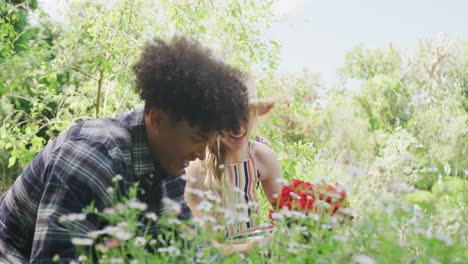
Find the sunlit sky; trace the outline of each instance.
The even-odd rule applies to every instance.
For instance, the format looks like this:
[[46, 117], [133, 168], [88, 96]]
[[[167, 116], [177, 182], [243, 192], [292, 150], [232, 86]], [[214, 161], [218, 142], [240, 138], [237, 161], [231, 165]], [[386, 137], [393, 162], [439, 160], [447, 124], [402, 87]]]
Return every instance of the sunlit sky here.
[[[393, 47], [409, 52], [413, 51], [416, 46], [418, 39], [436, 38], [438, 34], [445, 33], [454, 38], [468, 39], [468, 0], [313, 0], [279, 0], [274, 6], [274, 10], [280, 17], [280, 22], [272, 27], [269, 32], [265, 32], [265, 36], [283, 43], [279, 70], [285, 72], [294, 72], [306, 67], [313, 72], [320, 74], [327, 85], [331, 84], [337, 67], [343, 64], [345, 53], [361, 42], [371, 48], [386, 48], [391, 41]], [[42, 5], [52, 10], [64, 0], [38, 0]]]
[[360, 42], [371, 48], [386, 48], [391, 41], [392, 46], [411, 54], [414, 50], [419, 39], [435, 39], [439, 33], [446, 33], [452, 37], [468, 40], [468, 0], [390, 0], [386, 1], [376, 0], [280, 0], [276, 7], [278, 11], [283, 13], [282, 23], [274, 26], [266, 35], [283, 43], [280, 68], [281, 71], [293, 72], [307, 67], [313, 72], [320, 73], [326, 83], [330, 84], [333, 79], [336, 68], [343, 63], [345, 54]]

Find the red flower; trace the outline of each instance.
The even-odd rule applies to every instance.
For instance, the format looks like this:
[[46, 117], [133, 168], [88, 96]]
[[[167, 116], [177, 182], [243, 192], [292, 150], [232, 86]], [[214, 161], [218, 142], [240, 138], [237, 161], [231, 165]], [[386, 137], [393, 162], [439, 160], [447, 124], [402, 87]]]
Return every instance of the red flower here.
[[[272, 204], [274, 209], [269, 211], [269, 218], [273, 221], [273, 212], [286, 208], [290, 210], [300, 211], [305, 213], [310, 212], [320, 213], [333, 215], [338, 212], [339, 209], [347, 207], [346, 194], [344, 191], [339, 191], [338, 184], [334, 186], [327, 184], [315, 184], [297, 179], [292, 179], [289, 185], [284, 185], [279, 196], [273, 199]], [[329, 204], [330, 209], [324, 208], [316, 205], [316, 201], [320, 200]]]

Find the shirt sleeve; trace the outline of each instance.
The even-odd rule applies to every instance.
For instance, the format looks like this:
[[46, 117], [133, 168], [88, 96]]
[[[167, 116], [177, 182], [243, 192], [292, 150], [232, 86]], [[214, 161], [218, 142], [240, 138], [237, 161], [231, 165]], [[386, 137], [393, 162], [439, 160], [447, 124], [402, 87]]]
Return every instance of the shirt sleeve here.
[[73, 236], [83, 238], [91, 231], [101, 228], [94, 218], [92, 222], [88, 216], [84, 221], [61, 222], [60, 216], [74, 213], [80, 213], [93, 202], [98, 211], [110, 206], [111, 202], [106, 190], [109, 186], [113, 186], [112, 178], [117, 174], [122, 174], [124, 160], [120, 161], [109, 155], [109, 151], [104, 144], [82, 140], [68, 140], [58, 149], [52, 155], [44, 174], [44, 190], [39, 204], [30, 260], [33, 263], [52, 263], [53, 258], [59, 256], [61, 262], [67, 263], [72, 259], [76, 259], [74, 247], [70, 240]]

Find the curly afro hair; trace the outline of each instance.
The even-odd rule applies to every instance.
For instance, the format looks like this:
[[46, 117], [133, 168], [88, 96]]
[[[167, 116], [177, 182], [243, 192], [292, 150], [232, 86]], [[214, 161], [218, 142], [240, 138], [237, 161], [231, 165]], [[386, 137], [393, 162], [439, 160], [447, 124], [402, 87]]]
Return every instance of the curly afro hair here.
[[146, 113], [151, 107], [156, 107], [166, 112], [176, 121], [185, 120], [193, 127], [197, 127], [204, 131], [219, 131], [226, 130], [238, 131], [242, 123], [248, 119], [249, 110], [248, 105], [248, 94], [244, 82], [246, 75], [242, 72], [214, 58], [209, 49], [202, 47], [199, 42], [181, 37], [175, 37], [170, 43], [157, 39], [147, 44], [142, 53], [141, 58], [133, 67], [136, 77], [136, 88], [140, 96], [145, 102], [145, 109]]

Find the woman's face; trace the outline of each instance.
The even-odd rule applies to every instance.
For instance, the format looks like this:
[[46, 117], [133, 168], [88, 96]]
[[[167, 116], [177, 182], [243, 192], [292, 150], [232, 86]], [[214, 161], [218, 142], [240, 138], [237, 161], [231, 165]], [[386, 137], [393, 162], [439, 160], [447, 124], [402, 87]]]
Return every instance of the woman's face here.
[[247, 144], [248, 144], [249, 137], [254, 125], [255, 121], [257, 117], [256, 113], [256, 109], [250, 108], [250, 113], [249, 120], [241, 125], [239, 132], [229, 131], [223, 132], [221, 136], [221, 141], [225, 147], [233, 151], [238, 149]]
[[227, 131], [222, 134], [221, 139], [222, 143], [228, 148], [232, 150], [235, 150], [240, 148], [246, 144], [247, 144], [249, 137], [249, 127], [248, 123], [246, 123], [241, 126], [241, 129], [237, 132]]

